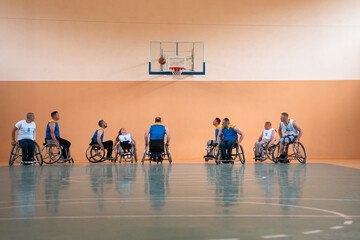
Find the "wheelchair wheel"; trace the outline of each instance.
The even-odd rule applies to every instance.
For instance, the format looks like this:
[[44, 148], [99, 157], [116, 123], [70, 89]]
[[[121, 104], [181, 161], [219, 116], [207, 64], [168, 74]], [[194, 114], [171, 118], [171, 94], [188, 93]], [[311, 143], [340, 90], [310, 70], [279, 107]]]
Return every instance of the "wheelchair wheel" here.
[[41, 152], [41, 150], [39, 146], [35, 141], [34, 143], [35, 147], [34, 152], [36, 162], [41, 166], [43, 165], [43, 158]]
[[42, 156], [43, 160], [46, 164], [53, 164], [59, 161], [60, 157], [61, 159], [62, 152], [60, 147], [53, 144], [45, 144], [41, 151]]
[[146, 159], [148, 146], [146, 146], [144, 150], [143, 156], [142, 159], [142, 163], [144, 163], [145, 159]]
[[236, 147], [237, 154], [241, 163], [244, 164], [245, 162], [245, 157], [242, 145]]
[[20, 148], [18, 143], [16, 143], [12, 148], [9, 159], [9, 166], [11, 166], [15, 163], [16, 159], [21, 158], [21, 155], [19, 155], [19, 149], [22, 149]]
[[89, 162], [96, 163], [104, 161], [105, 151], [102, 151], [99, 145], [91, 145], [87, 148], [86, 153], [86, 158], [87, 158]]
[[215, 155], [215, 161], [216, 165], [219, 165], [220, 163], [219, 159], [221, 154], [221, 152], [219, 148], [217, 152], [215, 152], [217, 150], [214, 150]]
[[168, 157], [169, 163], [171, 164], [172, 163], [172, 159], [169, 149], [167, 145], [165, 145], [166, 154]]
[[303, 144], [299, 142], [295, 142], [291, 145], [293, 145], [293, 150], [295, 157], [300, 163], [304, 164], [306, 163], [307, 155], [306, 151], [303, 145], [301, 145]]
[[272, 160], [274, 163], [278, 163], [279, 161], [280, 153], [281, 155], [280, 148], [280, 143], [278, 143], [274, 148], [273, 152], [272, 153]]

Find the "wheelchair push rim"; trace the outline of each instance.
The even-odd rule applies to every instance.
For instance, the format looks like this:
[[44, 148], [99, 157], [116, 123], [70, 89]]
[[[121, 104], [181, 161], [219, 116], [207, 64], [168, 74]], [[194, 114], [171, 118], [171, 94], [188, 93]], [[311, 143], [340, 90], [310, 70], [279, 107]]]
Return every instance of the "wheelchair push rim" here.
[[54, 144], [45, 144], [42, 149], [41, 152], [43, 160], [46, 164], [53, 164], [59, 161], [61, 157], [62, 151], [60, 147], [61, 146], [57, 146]]
[[105, 151], [102, 151], [99, 145], [91, 145], [87, 148], [86, 153], [86, 157], [89, 162], [94, 163], [102, 162], [106, 159], [104, 159], [105, 155]]

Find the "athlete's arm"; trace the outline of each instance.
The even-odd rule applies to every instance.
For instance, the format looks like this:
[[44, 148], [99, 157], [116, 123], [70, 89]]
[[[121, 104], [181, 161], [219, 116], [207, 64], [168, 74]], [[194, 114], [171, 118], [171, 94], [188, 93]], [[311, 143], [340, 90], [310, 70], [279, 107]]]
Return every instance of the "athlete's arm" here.
[[279, 134], [280, 138], [283, 137], [282, 128], [281, 127], [281, 123], [280, 123], [279, 127], [278, 131], [279, 129]]
[[12, 133], [11, 136], [12, 134], [12, 138], [11, 145], [13, 145], [13, 147], [16, 143], [15, 138], [15, 134], [18, 129], [18, 128], [14, 126], [13, 131], [12, 129]]
[[103, 132], [103, 130], [99, 129], [97, 132], [97, 142], [100, 146], [102, 151], [104, 151], [105, 150], [103, 145], [101, 141], [101, 136]]
[[234, 130], [240, 135], [240, 137], [238, 141], [238, 145], [240, 146], [242, 141], [243, 141], [245, 135], [243, 131], [236, 126], [235, 126]]
[[272, 135], [272, 138], [269, 142], [266, 147], [270, 147], [274, 142], [275, 144], [276, 138], [276, 130], [274, 130], [276, 129], [272, 130], [271, 137]]
[[221, 126], [219, 129], [219, 131], [217, 137], [217, 143], [218, 143], [217, 147], [219, 147], [221, 142], [222, 128]]
[[57, 139], [56, 140], [55, 131], [55, 126], [56, 126], [55, 122], [50, 122], [49, 125], [51, 138], [54, 140], [56, 146], [59, 146], [59, 143]]
[[167, 137], [166, 145], [169, 145], [170, 141], [171, 138], [169, 129], [166, 127], [165, 128], [165, 133]]
[[298, 131], [299, 131], [299, 133], [295, 140], [295, 141], [299, 141], [303, 133], [302, 129], [301, 128], [294, 119], [293, 124], [294, 128]]

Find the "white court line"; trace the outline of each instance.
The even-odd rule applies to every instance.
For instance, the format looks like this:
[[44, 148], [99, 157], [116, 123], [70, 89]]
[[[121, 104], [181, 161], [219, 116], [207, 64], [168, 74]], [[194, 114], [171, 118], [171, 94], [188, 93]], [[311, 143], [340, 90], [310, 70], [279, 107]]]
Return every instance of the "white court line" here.
[[222, 238], [220, 239], [207, 239], [210, 240], [240, 240], [237, 238]]
[[349, 225], [353, 223], [353, 221], [345, 221], [343, 224]]
[[324, 231], [321, 230], [313, 230], [311, 231], [307, 231], [301, 233], [308, 235], [309, 234], [314, 234], [319, 233]]
[[276, 235], [270, 235], [262, 236], [263, 239], [267, 239], [278, 238], [283, 238], [289, 236], [285, 234], [278, 234]]
[[330, 229], [335, 230], [344, 228], [344, 226], [332, 226], [334, 227], [330, 227]]

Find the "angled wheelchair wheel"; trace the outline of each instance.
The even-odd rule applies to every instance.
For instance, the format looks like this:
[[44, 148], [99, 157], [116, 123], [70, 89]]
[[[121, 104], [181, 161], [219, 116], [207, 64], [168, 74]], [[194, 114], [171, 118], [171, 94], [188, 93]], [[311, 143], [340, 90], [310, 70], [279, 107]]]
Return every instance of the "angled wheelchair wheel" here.
[[299, 142], [295, 142], [291, 145], [293, 145], [293, 150], [295, 157], [300, 163], [304, 164], [306, 163], [307, 155], [306, 151], [303, 145], [301, 145], [303, 144]]
[[21, 160], [21, 152], [19, 156], [19, 151], [21, 151], [21, 146], [20, 148], [19, 143], [16, 143], [12, 148], [9, 159], [9, 166], [12, 166], [18, 158], [19, 159]]
[[166, 154], [168, 158], [170, 165], [172, 163], [172, 159], [171, 154], [169, 150], [169, 148], [166, 144], [165, 146]]
[[274, 148], [272, 152], [272, 160], [274, 163], [278, 163], [281, 152], [280, 151], [280, 143], [278, 143]]
[[221, 155], [220, 151], [221, 152], [219, 148], [217, 151], [215, 149], [214, 151], [216, 151], [215, 158], [215, 162], [217, 166], [218, 165], [220, 164], [219, 158], [220, 159]]
[[45, 144], [42, 149], [41, 152], [43, 160], [46, 164], [53, 164], [57, 162], [58, 162], [61, 157], [62, 152], [60, 147], [55, 145], [56, 144]]
[[105, 153], [105, 151], [102, 151], [99, 145], [95, 144], [89, 146], [86, 151], [86, 158], [87, 158], [89, 162], [96, 163], [104, 161]]
[[144, 163], [145, 159], [146, 159], [148, 146], [146, 146], [144, 150], [143, 156], [142, 159], [142, 163]]
[[242, 145], [236, 147], [237, 154], [241, 163], [244, 164], [245, 164], [245, 156]]
[[34, 143], [35, 148], [34, 151], [35, 149], [34, 153], [36, 162], [37, 163], [41, 166], [43, 165], [43, 158], [41, 152], [40, 146], [35, 142]]

